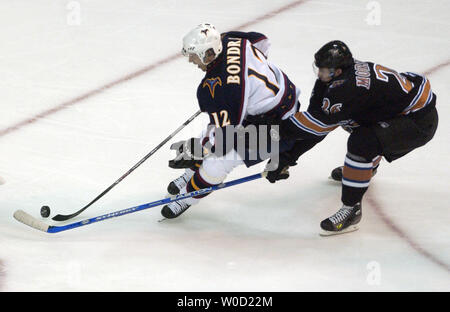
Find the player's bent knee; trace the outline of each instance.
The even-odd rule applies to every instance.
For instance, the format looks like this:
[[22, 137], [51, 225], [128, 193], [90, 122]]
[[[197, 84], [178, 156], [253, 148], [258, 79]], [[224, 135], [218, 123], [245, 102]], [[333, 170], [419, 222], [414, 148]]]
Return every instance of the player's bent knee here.
[[378, 155], [382, 155], [382, 149], [374, 131], [368, 127], [359, 127], [351, 134], [348, 140], [347, 145], [347, 149], [350, 154], [362, 157], [367, 160], [371, 160]]

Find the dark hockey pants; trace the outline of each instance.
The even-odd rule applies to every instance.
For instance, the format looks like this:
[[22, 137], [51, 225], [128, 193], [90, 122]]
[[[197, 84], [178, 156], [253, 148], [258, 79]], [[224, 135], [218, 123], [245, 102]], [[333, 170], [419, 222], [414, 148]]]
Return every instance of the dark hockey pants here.
[[402, 115], [371, 126], [362, 126], [355, 129], [348, 139], [346, 159], [343, 172], [342, 189], [342, 201], [344, 205], [352, 206], [361, 201], [368, 187], [372, 174], [372, 170], [379, 161], [379, 156], [383, 156], [389, 163], [404, 156], [413, 150], [424, 145], [432, 139], [436, 131], [438, 124], [438, 115], [435, 107], [436, 99], [435, 97], [432, 102], [426, 107], [419, 111], [406, 115]]

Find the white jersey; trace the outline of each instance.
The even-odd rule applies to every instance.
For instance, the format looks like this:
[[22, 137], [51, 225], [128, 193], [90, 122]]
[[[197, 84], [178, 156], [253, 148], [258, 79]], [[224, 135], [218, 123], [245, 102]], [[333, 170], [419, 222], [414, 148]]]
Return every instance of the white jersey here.
[[[266, 38], [253, 44], [246, 45], [246, 86], [245, 95], [246, 103], [244, 104], [245, 112], [243, 119], [247, 115], [258, 115], [263, 114], [271, 110], [279, 104], [284, 94], [287, 83], [283, 73], [277, 66], [268, 61], [268, 50], [270, 46], [270, 41]], [[296, 87], [296, 98], [294, 106], [288, 111], [283, 114], [282, 119], [285, 119], [292, 114], [298, 109], [297, 101], [300, 94], [300, 89]]]

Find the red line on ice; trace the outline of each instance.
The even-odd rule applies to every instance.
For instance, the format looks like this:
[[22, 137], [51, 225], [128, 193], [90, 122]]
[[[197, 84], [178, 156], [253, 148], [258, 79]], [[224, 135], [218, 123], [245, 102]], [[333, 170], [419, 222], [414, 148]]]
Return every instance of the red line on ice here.
[[[182, 55], [180, 53], [176, 53], [169, 56], [143, 68], [95, 89], [90, 90], [83, 94], [60, 104], [50, 109], [41, 112], [29, 118], [23, 120], [0, 131], [0, 137], [21, 129], [25, 126], [33, 124], [41, 119], [65, 109], [81, 102], [113, 87], [140, 76], [152, 70], [175, 60]], [[308, 0], [299, 0], [278, 8], [263, 15], [255, 18], [234, 28], [235, 30], [241, 29], [271, 18], [285, 11], [305, 3]]]
[[432, 74], [437, 71], [449, 65], [450, 65], [450, 60], [447, 60], [447, 61], [437, 65], [429, 69], [423, 73], [426, 76]]
[[[417, 243], [407, 234], [390, 219], [385, 213], [381, 205], [368, 193], [367, 200], [374, 209], [376, 213], [387, 226], [401, 238], [407, 242], [410, 246], [420, 254], [445, 270], [450, 272], [450, 265], [441, 260], [436, 256], [426, 250]], [[423, 74], [426, 76], [430, 75], [439, 70], [449, 65], [450, 64], [450, 60], [437, 65], [427, 70]]]
[[446, 270], [450, 273], [450, 266], [441, 260], [440, 259], [423, 248], [410, 237], [402, 230], [386, 215], [381, 206], [373, 197], [369, 196], [368, 195], [367, 200], [374, 209], [376, 213], [386, 225], [402, 239], [406, 241], [410, 246], [420, 254], [439, 266]]
[[[40, 119], [58, 112], [64, 109], [105, 91], [115, 86], [140, 76], [152, 70], [175, 60], [180, 56], [180, 52], [169, 56], [150, 65], [104, 85], [100, 87], [89, 91], [79, 96], [64, 102], [50, 109], [44, 111], [4, 129], [0, 130], [0, 136], [4, 136], [19, 129], [36, 122]], [[381, 207], [370, 195], [367, 199], [385, 224], [404, 240], [419, 253], [448, 271], [450, 271], [449, 265], [448, 265], [421, 247], [416, 243], [404, 232], [397, 226], [386, 216]], [[307, 2], [307, 0], [299, 0], [286, 5], [265, 14], [236, 27], [233, 29], [242, 29], [275, 16], [288, 10]], [[450, 59], [445, 62], [437, 65], [425, 71], [423, 75], [429, 75], [449, 65]], [[4, 275], [3, 265], [0, 260], [0, 290], [2, 286], [1, 282]]]

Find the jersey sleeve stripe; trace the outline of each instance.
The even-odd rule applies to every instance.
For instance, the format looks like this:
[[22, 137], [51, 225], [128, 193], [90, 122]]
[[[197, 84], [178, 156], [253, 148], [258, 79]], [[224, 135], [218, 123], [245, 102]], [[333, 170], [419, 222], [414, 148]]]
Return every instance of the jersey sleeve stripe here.
[[268, 78], [264, 75], [259, 73], [255, 70], [249, 67], [248, 70], [248, 77], [253, 76], [259, 79], [265, 83], [266, 88], [267, 88], [274, 93], [275, 96], [279, 91], [279, 87], [274, 84], [270, 82]]
[[424, 107], [431, 91], [431, 89], [430, 84], [428, 79], [426, 79], [426, 82], [423, 91], [420, 96], [417, 102], [410, 110], [414, 111], [419, 110], [419, 109]]
[[419, 110], [428, 105], [431, 101], [433, 96], [433, 92], [431, 90], [431, 86], [429, 92], [428, 90], [428, 95], [424, 101], [422, 103], [419, 99], [419, 101], [415, 106], [411, 108], [411, 112], [415, 112]]
[[296, 126], [304, 131], [312, 134], [318, 136], [323, 136], [327, 134], [328, 133], [320, 133], [313, 130], [304, 126], [300, 123], [298, 121], [293, 115], [290, 119]]
[[252, 44], [254, 44], [260, 42], [260, 41], [268, 39], [266, 36], [261, 34], [261, 36], [255, 39], [251, 40], [250, 40]]
[[403, 112], [403, 114], [409, 114], [410, 112], [414, 112], [419, 110], [429, 104], [432, 98], [432, 92], [430, 83], [428, 79], [424, 77], [424, 79], [421, 85], [417, 94], [411, 103]]
[[328, 126], [325, 127], [318, 124], [307, 118], [306, 114], [308, 113], [304, 112], [297, 112], [294, 116], [290, 117], [294, 124], [306, 131], [308, 131], [304, 129], [306, 129], [310, 130], [307, 132], [313, 133], [317, 135], [322, 135], [320, 136], [326, 135], [338, 127], [338, 125]]
[[315, 118], [308, 112], [303, 112], [306, 118], [307, 118], [312, 122], [324, 128], [334, 127], [335, 126], [339, 126], [340, 124], [341, 123], [335, 124], [333, 124], [329, 125], [325, 124], [319, 120]]
[[[259, 51], [255, 46], [251, 45], [251, 49], [255, 57], [261, 62], [263, 62], [259, 56], [257, 52], [258, 51]], [[264, 54], [261, 52], [260, 50], [261, 54]]]
[[425, 83], [426, 82], [424, 77], [423, 76], [423, 80], [416, 95], [408, 106], [403, 110], [403, 114], [407, 114], [405, 113], [410, 110], [411, 107], [415, 105], [423, 90]]

